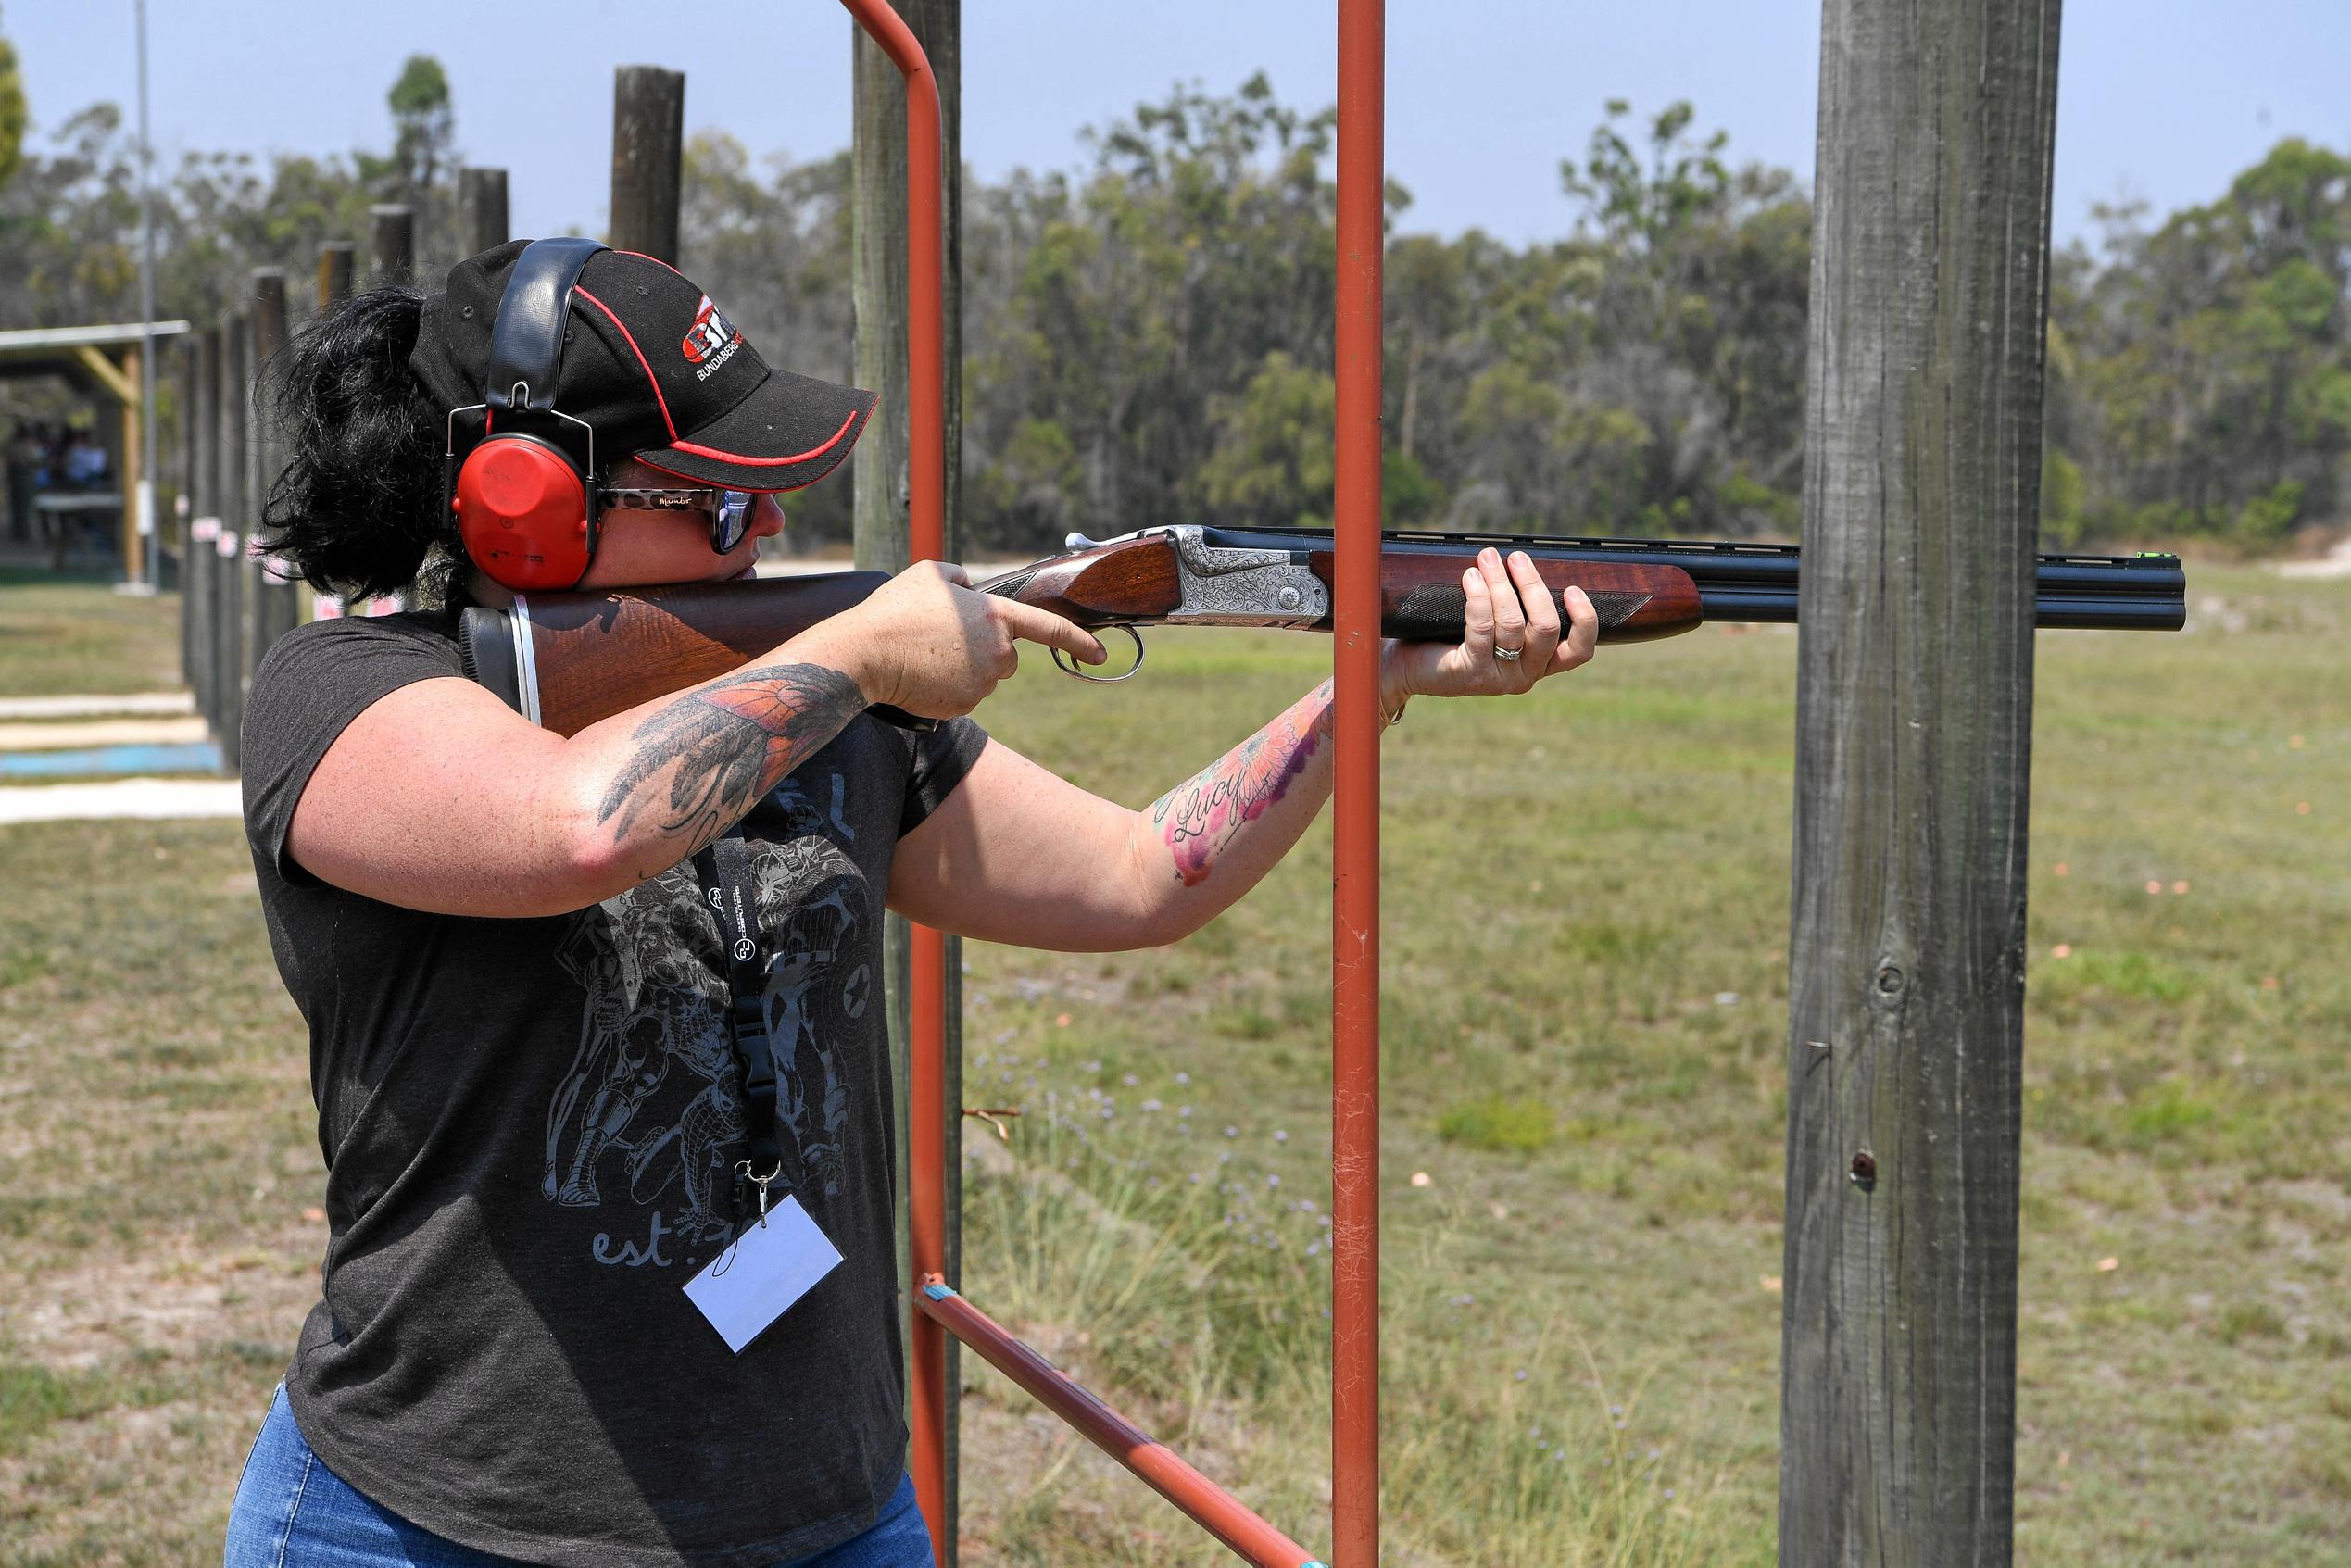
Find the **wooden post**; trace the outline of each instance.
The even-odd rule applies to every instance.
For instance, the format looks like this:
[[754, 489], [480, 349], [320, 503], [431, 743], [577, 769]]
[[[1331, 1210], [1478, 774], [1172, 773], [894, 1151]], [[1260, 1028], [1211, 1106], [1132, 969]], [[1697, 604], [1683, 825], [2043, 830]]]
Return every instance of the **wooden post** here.
[[378, 204], [371, 206], [371, 286], [411, 282], [414, 269], [414, 212], [408, 205]]
[[[855, 562], [860, 569], [902, 571], [910, 562], [910, 468], [905, 89], [902, 76], [885, 53], [853, 24], [853, 291], [856, 383], [881, 393], [877, 412], [852, 456]], [[960, 333], [960, 0], [891, 0], [923, 47], [939, 88], [941, 114], [945, 261], [945, 515], [947, 557], [960, 559], [961, 338]], [[887, 1018], [897, 1098], [899, 1277], [911, 1277], [904, 1220], [908, 1212], [911, 934], [905, 920], [891, 913], [885, 921]], [[947, 1138], [945, 1240], [948, 1278], [961, 1280], [962, 950], [960, 937], [947, 936]], [[956, 1401], [949, 1399], [945, 1429], [948, 1520], [958, 1518], [959, 1427]], [[960, 1344], [948, 1336], [946, 1388], [960, 1389]], [[939, 1544], [950, 1568], [957, 1551], [951, 1523]]]
[[2020, 1059], [2034, 563], [2059, 0], [1954, 0], [1930, 7], [1827, 0], [1824, 15], [1810, 319], [1791, 972], [1779, 1562], [1787, 1568], [2007, 1563], [2012, 1561]]
[[158, 549], [165, 520], [169, 519], [178, 563], [173, 584], [182, 595], [181, 631], [183, 680], [192, 685], [191, 621], [187, 612], [188, 526], [195, 512], [193, 495], [197, 368], [197, 338], [192, 335], [181, 340], [174, 354], [178, 386], [173, 468], [173, 505], [165, 509], [158, 499]]
[[246, 529], [243, 505], [245, 398], [249, 361], [249, 320], [241, 309], [225, 314], [220, 326], [216, 483], [220, 518], [213, 616], [214, 647], [214, 728], [225, 762], [232, 772], [238, 769], [245, 666], [243, 656], [245, 605], [244, 540]]
[[[138, 530], [137, 501], [148, 455], [144, 451], [142, 440], [143, 404], [135, 399], [120, 403], [120, 464], [118, 470], [123, 500], [120, 521], [122, 583], [135, 586], [146, 582], [143, 551], [144, 541]], [[138, 345], [129, 345], [123, 351], [122, 374], [134, 390], [144, 386], [142, 351]]]
[[317, 306], [322, 314], [350, 298], [353, 293], [355, 247], [349, 241], [329, 241], [319, 245], [316, 273]]
[[467, 168], [459, 172], [461, 257], [470, 257], [505, 243], [511, 236], [509, 214], [508, 171], [502, 169]]
[[[255, 370], [253, 434], [249, 442], [249, 521], [257, 537], [265, 533], [263, 515], [280, 462], [260, 372], [287, 340], [286, 273], [281, 267], [263, 267], [252, 271]], [[256, 669], [270, 644], [298, 624], [298, 596], [294, 583], [265, 559], [257, 564], [252, 665]]]
[[611, 163], [610, 243], [615, 249], [634, 251], [678, 265], [685, 74], [649, 66], [626, 66], [616, 69]]
[[[355, 246], [348, 241], [332, 241], [321, 244], [316, 272], [317, 306], [321, 316], [351, 299], [354, 291]], [[294, 589], [295, 596], [295, 621], [298, 623], [303, 618], [301, 588]], [[339, 611], [340, 599], [334, 601]]]
[[188, 463], [191, 516], [182, 548], [182, 612], [185, 622], [186, 674], [198, 709], [210, 723], [215, 719], [213, 668], [214, 642], [213, 619], [216, 565], [212, 546], [218, 513], [214, 486], [219, 441], [216, 425], [220, 335], [216, 327], [191, 333], [189, 348], [192, 369], [191, 424]]

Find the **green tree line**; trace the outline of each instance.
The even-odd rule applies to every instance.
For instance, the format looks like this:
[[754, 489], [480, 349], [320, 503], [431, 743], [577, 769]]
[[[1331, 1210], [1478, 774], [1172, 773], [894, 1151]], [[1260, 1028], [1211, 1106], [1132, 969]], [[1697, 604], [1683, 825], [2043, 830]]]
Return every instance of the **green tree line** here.
[[[1096, 535], [1181, 521], [1313, 525], [1332, 511], [1333, 112], [1285, 106], [1261, 74], [1225, 97], [1187, 86], [1083, 136], [1083, 169], [964, 181], [964, 530], [983, 548], [1040, 551], [1075, 528]], [[1562, 237], [1515, 247], [1476, 230], [1451, 239], [1409, 232], [1410, 192], [1390, 182], [1387, 269], [1387, 508], [1389, 525], [1582, 533], [1792, 536], [1800, 530], [1810, 203], [1792, 172], [1731, 159], [1725, 132], [1702, 133], [1687, 103], [1643, 119], [1616, 101], [1559, 174], [1577, 218]], [[2103, 243], [2061, 249], [2052, 273], [2043, 533], [2052, 547], [2202, 540], [2255, 551], [2339, 516], [2351, 412], [2345, 291], [2351, 261], [2351, 160], [2288, 138], [2214, 200], [2148, 225], [2140, 209], [2106, 210]], [[160, 309], [201, 323], [219, 319], [256, 264], [308, 273], [321, 240], [364, 237], [370, 202], [399, 199], [418, 208], [419, 276], [431, 281], [456, 257], [456, 114], [441, 68], [417, 56], [390, 89], [394, 145], [343, 157], [192, 155], [159, 175]], [[846, 381], [852, 363], [849, 158], [761, 159], [723, 132], [703, 132], [687, 147], [680, 257], [776, 365]], [[135, 317], [139, 211], [135, 143], [114, 105], [97, 105], [0, 159], [0, 328]], [[812, 490], [794, 509], [805, 537], [847, 533], [847, 483]], [[8, 120], [8, 74], [0, 68], [0, 132]]]

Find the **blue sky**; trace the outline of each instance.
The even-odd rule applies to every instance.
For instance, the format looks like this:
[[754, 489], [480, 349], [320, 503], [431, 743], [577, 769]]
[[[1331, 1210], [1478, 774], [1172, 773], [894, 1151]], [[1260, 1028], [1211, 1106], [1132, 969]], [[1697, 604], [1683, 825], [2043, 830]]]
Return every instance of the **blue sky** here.
[[[756, 152], [819, 157], [848, 139], [849, 21], [833, 0], [721, 0], [664, 6], [587, 0], [560, 7], [506, 0], [421, 0], [366, 6], [268, 0], [196, 5], [150, 0], [153, 106], [157, 150], [334, 151], [389, 144], [384, 92], [408, 53], [432, 52], [450, 69], [460, 145], [469, 161], [509, 168], [518, 232], [599, 230], [605, 215], [612, 68], [624, 62], [685, 69], [689, 129], [725, 129]], [[1816, 0], [1659, 0], [1641, 6], [1490, 0], [1481, 6], [1389, 0], [1389, 165], [1416, 196], [1404, 226], [1452, 234], [1476, 225], [1516, 244], [1565, 233], [1572, 221], [1556, 165], [1579, 151], [1606, 98], [1628, 97], [1642, 114], [1690, 97], [1704, 128], [1729, 131], [1731, 154], [1811, 173], [1820, 10]], [[2135, 196], [2161, 211], [2218, 195], [2230, 177], [2286, 133], [2351, 147], [2351, 3], [2330, 0], [2066, 0], [2054, 217], [2058, 238], [2093, 237], [2093, 203]], [[1333, 96], [1333, 15], [1330, 0], [969, 0], [965, 6], [964, 154], [984, 177], [1082, 163], [1077, 133], [1190, 79], [1222, 93], [1264, 68], [1285, 103], [1319, 107]], [[36, 129], [104, 97], [132, 105], [135, 88], [132, 0], [14, 0], [0, 7], [0, 29], [19, 46]]]

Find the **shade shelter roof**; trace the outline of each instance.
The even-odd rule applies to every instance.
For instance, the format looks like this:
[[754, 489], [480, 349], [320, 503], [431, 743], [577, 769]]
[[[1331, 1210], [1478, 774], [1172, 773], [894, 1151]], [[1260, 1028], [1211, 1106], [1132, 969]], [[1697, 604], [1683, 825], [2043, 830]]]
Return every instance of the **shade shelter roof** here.
[[[51, 374], [77, 375], [94, 382], [128, 409], [135, 409], [140, 400], [138, 383], [115, 363], [126, 351], [142, 347], [149, 330], [141, 322], [0, 331], [0, 380]], [[191, 326], [185, 320], [154, 322], [153, 333], [157, 339], [187, 333]]]
[[[0, 366], [25, 359], [52, 359], [70, 356], [76, 348], [116, 349], [142, 345], [148, 332], [144, 323], [127, 323], [0, 331]], [[153, 333], [157, 338], [186, 333], [191, 328], [186, 320], [159, 320], [154, 323]]]

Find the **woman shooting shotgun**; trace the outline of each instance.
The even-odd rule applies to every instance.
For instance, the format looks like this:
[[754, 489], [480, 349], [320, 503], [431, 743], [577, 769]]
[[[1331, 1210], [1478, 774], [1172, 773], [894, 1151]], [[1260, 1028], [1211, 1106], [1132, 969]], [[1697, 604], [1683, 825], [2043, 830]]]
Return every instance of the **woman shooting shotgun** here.
[[[440, 295], [379, 289], [323, 317], [274, 368], [292, 454], [269, 506], [275, 551], [314, 586], [354, 596], [406, 591], [419, 608], [382, 619], [321, 621], [279, 641], [252, 681], [244, 743], [246, 822], [274, 955], [308, 1026], [330, 1230], [321, 1288], [236, 1494], [228, 1562], [927, 1565], [932, 1549], [903, 1470], [885, 1010], [874, 1004], [884, 907], [952, 933], [1032, 947], [1100, 951], [1173, 943], [1235, 901], [1294, 844], [1331, 788], [1327, 682], [1142, 811], [1093, 797], [991, 739], [966, 716], [1014, 669], [1021, 640], [1097, 665], [1102, 646], [1062, 615], [970, 589], [960, 568], [925, 563], [735, 670], [561, 734], [530, 722], [460, 672], [458, 616], [476, 597], [736, 580], [785, 521], [773, 497], [831, 473], [871, 416], [873, 395], [772, 370], [695, 284], [653, 259], [563, 240], [502, 246], [459, 264]], [[1515, 694], [1590, 659], [1597, 628], [1586, 596], [1543, 592], [1530, 561], [1485, 550], [1461, 573], [1463, 640], [1384, 646], [1380, 705], [1391, 723], [1411, 696]], [[920, 732], [875, 720], [880, 704], [941, 722]]]

